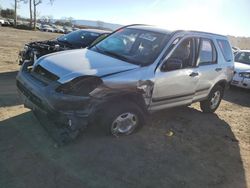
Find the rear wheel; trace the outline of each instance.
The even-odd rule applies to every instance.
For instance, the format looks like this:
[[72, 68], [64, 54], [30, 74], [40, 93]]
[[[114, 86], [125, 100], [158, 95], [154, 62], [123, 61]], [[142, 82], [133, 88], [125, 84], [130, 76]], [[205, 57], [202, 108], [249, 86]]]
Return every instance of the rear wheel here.
[[103, 115], [102, 122], [103, 126], [109, 134], [110, 134], [117, 137], [122, 136], [129, 135], [133, 133], [141, 127], [144, 123], [144, 115], [141, 109], [135, 104], [131, 102], [121, 102], [123, 103], [114, 104], [109, 107]]
[[202, 111], [206, 113], [212, 113], [216, 111], [216, 110], [219, 106], [224, 93], [224, 89], [220, 86], [218, 85], [214, 87], [211, 91], [207, 99], [203, 101], [200, 102], [200, 106]]

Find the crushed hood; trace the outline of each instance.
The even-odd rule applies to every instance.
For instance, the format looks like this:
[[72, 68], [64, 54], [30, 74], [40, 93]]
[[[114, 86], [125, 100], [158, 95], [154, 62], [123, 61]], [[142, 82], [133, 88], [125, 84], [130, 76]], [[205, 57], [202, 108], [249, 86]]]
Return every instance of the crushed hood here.
[[250, 65], [244, 64], [245, 63], [236, 62], [234, 63], [235, 69], [235, 71], [238, 72], [244, 72], [248, 70], [250, 70]]
[[42, 66], [44, 68], [50, 72], [58, 76], [59, 78], [58, 82], [64, 83], [69, 81], [75, 78], [80, 76], [89, 75], [101, 77], [107, 75], [113, 74], [138, 68], [140, 66], [132, 64], [101, 54], [97, 52], [86, 49], [80, 49], [78, 50], [70, 50], [47, 55], [42, 57], [36, 62], [34, 67], [38, 65]]

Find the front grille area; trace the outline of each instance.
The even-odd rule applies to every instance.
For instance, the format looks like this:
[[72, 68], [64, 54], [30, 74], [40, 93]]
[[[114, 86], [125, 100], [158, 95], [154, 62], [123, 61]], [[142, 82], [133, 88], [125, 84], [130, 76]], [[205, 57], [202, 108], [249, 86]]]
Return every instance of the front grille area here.
[[235, 80], [234, 80], [233, 79], [232, 84], [238, 84], [240, 82]]
[[40, 107], [43, 108], [42, 101], [40, 98], [35, 95], [30, 91], [22, 84], [18, 81], [17, 80], [17, 84], [16, 82], [18, 88], [31, 102]]
[[59, 77], [54, 74], [50, 72], [41, 66], [39, 65], [35, 67], [34, 72], [35, 73], [39, 75], [39, 77], [41, 77], [46, 80], [48, 81], [46, 82], [51, 81], [55, 81], [59, 79]]

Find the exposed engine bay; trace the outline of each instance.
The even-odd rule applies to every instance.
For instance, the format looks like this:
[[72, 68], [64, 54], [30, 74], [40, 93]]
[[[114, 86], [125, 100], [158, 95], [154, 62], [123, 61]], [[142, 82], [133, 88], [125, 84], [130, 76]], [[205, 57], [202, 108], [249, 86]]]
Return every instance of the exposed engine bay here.
[[63, 43], [56, 40], [49, 40], [45, 41], [38, 41], [29, 43], [25, 45], [24, 49], [19, 52], [19, 64], [21, 65], [23, 64], [25, 60], [33, 61], [33, 62], [40, 57], [47, 54], [59, 51], [74, 49], [74, 47], [69, 43]]

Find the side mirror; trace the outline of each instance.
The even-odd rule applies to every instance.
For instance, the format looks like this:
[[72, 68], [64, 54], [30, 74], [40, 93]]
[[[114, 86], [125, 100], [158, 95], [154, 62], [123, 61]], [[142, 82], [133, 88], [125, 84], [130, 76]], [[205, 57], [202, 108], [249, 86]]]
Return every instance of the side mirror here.
[[181, 69], [183, 68], [183, 61], [179, 59], [175, 58], [169, 58], [171, 59], [167, 59], [164, 63], [162, 67], [162, 70], [165, 71], [169, 71]]

